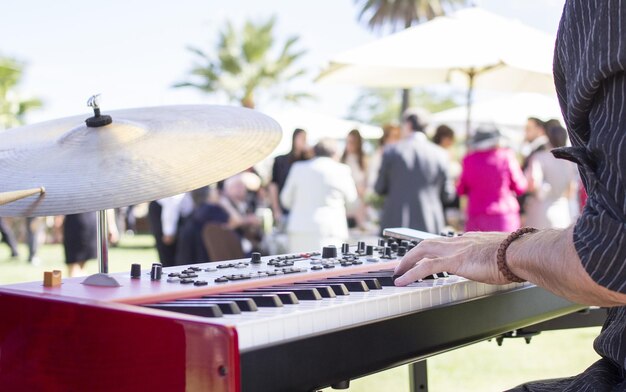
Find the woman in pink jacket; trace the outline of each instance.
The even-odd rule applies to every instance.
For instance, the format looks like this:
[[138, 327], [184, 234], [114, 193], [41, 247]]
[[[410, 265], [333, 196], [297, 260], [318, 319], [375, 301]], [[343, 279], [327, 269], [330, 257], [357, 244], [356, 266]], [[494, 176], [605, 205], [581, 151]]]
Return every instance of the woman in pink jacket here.
[[524, 176], [512, 150], [500, 146], [501, 135], [498, 129], [492, 128], [479, 128], [469, 142], [470, 151], [464, 158], [462, 164], [462, 173], [456, 188], [459, 196], [464, 195], [468, 196], [466, 231], [514, 231], [520, 227], [519, 204], [515, 195], [521, 195], [527, 189], [527, 182]]

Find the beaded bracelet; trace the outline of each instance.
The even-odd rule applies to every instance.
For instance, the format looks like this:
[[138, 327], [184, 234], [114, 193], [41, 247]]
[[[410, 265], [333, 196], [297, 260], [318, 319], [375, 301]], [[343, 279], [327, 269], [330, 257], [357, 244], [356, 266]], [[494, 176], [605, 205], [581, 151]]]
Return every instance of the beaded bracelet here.
[[497, 251], [497, 265], [499, 270], [505, 278], [511, 282], [516, 282], [518, 283], [525, 282], [525, 280], [520, 278], [513, 273], [509, 268], [506, 261], [506, 251], [509, 246], [512, 242], [520, 237], [525, 234], [530, 233], [537, 232], [538, 230], [534, 228], [530, 227], [523, 227], [511, 233], [500, 245]]

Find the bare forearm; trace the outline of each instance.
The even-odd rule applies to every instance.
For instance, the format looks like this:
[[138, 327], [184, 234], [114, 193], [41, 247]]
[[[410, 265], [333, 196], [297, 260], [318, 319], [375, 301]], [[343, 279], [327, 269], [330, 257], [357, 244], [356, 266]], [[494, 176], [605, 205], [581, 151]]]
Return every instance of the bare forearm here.
[[279, 197], [278, 188], [276, 184], [270, 182], [269, 187], [269, 191], [271, 206], [273, 210], [274, 211], [278, 211], [280, 210]]
[[577, 303], [602, 306], [614, 306], [626, 304], [626, 295], [615, 292], [597, 284], [586, 272], [578, 256], [573, 243], [573, 227], [566, 229], [557, 229], [545, 230], [532, 234], [528, 234], [513, 242], [507, 250], [507, 263], [513, 273], [558, 295]]

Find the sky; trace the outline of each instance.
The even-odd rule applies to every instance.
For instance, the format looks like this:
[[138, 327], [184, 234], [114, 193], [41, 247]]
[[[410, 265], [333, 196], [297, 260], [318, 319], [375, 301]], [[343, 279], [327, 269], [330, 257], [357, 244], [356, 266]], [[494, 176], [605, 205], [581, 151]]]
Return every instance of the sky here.
[[[210, 51], [216, 43], [217, 33], [227, 19], [240, 27], [246, 19], [263, 21], [273, 15], [277, 16], [276, 37], [280, 43], [293, 35], [301, 36], [299, 48], [306, 49], [307, 53], [300, 64], [308, 70], [308, 74], [293, 86], [295, 90], [311, 92], [317, 99], [301, 102], [300, 108], [339, 117], [346, 117], [349, 107], [359, 92], [358, 87], [338, 86], [316, 83], [312, 80], [334, 55], [379, 38], [383, 34], [370, 32], [364, 24], [357, 21], [358, 8], [352, 0], [266, 0], [262, 1], [244, 0], [110, 0], [102, 2], [79, 0], [46, 1], [42, 0], [2, 0], [0, 20], [0, 55], [13, 57], [26, 63], [26, 73], [20, 89], [23, 96], [39, 96], [44, 102], [44, 108], [29, 115], [26, 121], [34, 122], [90, 112], [86, 105], [88, 97], [97, 93], [102, 93], [102, 110], [172, 104], [227, 103], [224, 99], [202, 94], [192, 89], [171, 88], [172, 84], [184, 80], [193, 62], [193, 56], [185, 48], [190, 45]], [[478, 6], [554, 34], [557, 28], [564, 0], [476, 0]], [[266, 100], [257, 107], [261, 111], [279, 110], [285, 104]]]

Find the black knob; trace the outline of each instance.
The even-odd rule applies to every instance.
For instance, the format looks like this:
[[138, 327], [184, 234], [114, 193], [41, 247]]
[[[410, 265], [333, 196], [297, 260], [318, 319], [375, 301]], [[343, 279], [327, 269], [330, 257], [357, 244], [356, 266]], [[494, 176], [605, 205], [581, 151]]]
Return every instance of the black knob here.
[[400, 256], [404, 256], [406, 254], [407, 248], [404, 246], [399, 246], [397, 250], [397, 255]]
[[348, 254], [349, 252], [349, 244], [347, 243], [343, 243], [341, 247], [341, 253], [344, 254]]
[[390, 238], [387, 239], [387, 245], [390, 246], [391, 246], [391, 244], [395, 243], [395, 239], [390, 237]]
[[398, 249], [398, 243], [395, 242], [391, 244], [390, 247], [393, 252], [396, 252]]
[[384, 255], [387, 257], [391, 257], [392, 251], [391, 247], [385, 247], [384, 250], [385, 250]]
[[151, 280], [160, 280], [162, 275], [162, 265], [158, 263], [153, 263], [155, 264], [152, 264], [150, 276], [151, 276]]
[[322, 252], [322, 258], [336, 258], [337, 256], [337, 249], [334, 245], [331, 245], [323, 247]]
[[405, 248], [408, 247], [409, 243], [410, 242], [406, 240], [402, 240], [400, 243], [400, 246], [404, 246]]
[[448, 237], [453, 237], [455, 236], [455, 232], [453, 231], [448, 231], [447, 234]]
[[260, 264], [261, 262], [261, 254], [258, 252], [252, 252], [251, 257], [250, 263], [251, 262], [253, 264]]
[[378, 246], [381, 247], [385, 246], [385, 243], [386, 245], [384, 238], [383, 240], [382, 238], [378, 240]]
[[138, 279], [141, 277], [141, 265], [139, 264], [135, 264], [135, 263], [131, 265], [131, 270], [130, 272], [131, 278]]
[[362, 253], [365, 252], [365, 248], [366, 246], [364, 241], [358, 241], [357, 244], [357, 251], [358, 253]]
[[366, 255], [371, 256], [373, 255], [374, 251], [374, 246], [370, 245], [367, 245], [366, 248]]

